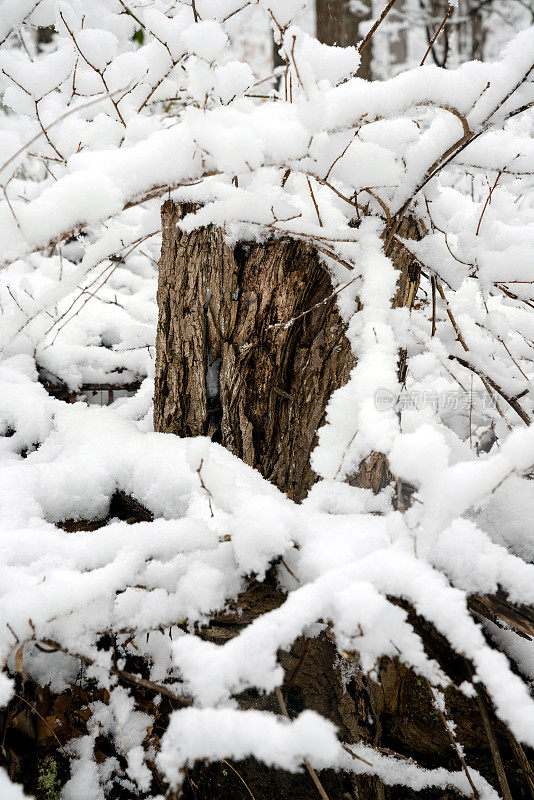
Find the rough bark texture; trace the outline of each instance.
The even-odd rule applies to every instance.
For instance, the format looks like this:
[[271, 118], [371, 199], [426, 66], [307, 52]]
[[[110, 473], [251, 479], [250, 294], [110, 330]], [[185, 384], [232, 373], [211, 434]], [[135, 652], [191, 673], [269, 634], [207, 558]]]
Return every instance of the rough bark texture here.
[[233, 248], [226, 245], [221, 231], [213, 228], [183, 234], [176, 226], [181, 210], [168, 201], [163, 208], [163, 243], [158, 294], [159, 309], [154, 428], [183, 436], [210, 435], [296, 500], [302, 499], [316, 479], [308, 460], [332, 390], [346, 381], [354, 363], [334, 299], [326, 299], [333, 293], [330, 281], [315, 252], [296, 240]]
[[[431, 689], [428, 683], [395, 659], [383, 658], [377, 667], [375, 680], [363, 675], [355, 655], [339, 658], [330, 630], [326, 628], [317, 638], [299, 637], [288, 651], [278, 656], [285, 673], [282, 691], [290, 716], [295, 716], [305, 709], [311, 709], [334, 722], [344, 743], [365, 742], [384, 752], [414, 759], [425, 768], [444, 767], [454, 772], [462, 768], [442, 717], [433, 704]], [[425, 648], [449, 675], [453, 683], [444, 693], [448, 717], [456, 722], [455, 741], [464, 748], [466, 762], [481, 773], [499, 791], [499, 782], [489, 740], [490, 736], [504, 765], [504, 771], [514, 800], [531, 800], [534, 796], [534, 778], [532, 753], [523, 749], [506, 728], [492, 713], [491, 704], [482, 691], [480, 701], [467, 698], [454, 687], [473, 676], [469, 664], [452, 651], [446, 639], [402, 601], [395, 601], [406, 609], [411, 622], [421, 635]], [[196, 765], [187, 775], [182, 800], [232, 800], [253, 797], [257, 800], [306, 800], [320, 796], [307, 772], [294, 774], [269, 768], [249, 757], [243, 761]], [[263, 583], [253, 581], [231, 608], [213, 617], [207, 627], [196, 632], [203, 638], [222, 645], [259, 616], [281, 605], [286, 597], [276, 586], [275, 573], [273, 569]], [[404, 787], [388, 787], [375, 777], [320, 771], [319, 778], [329, 800], [453, 800], [459, 794], [445, 786], [419, 793]], [[237, 698], [241, 707], [281, 713], [275, 693], [261, 696], [249, 690]], [[490, 727], [489, 736], [483, 720], [484, 715]]]
[[[163, 243], [158, 288], [159, 313], [154, 410], [154, 429], [183, 436], [209, 435], [262, 474], [296, 501], [303, 499], [316, 478], [310, 466], [310, 454], [316, 442], [317, 431], [324, 420], [326, 405], [333, 391], [346, 382], [354, 362], [328, 277], [315, 251], [298, 241], [279, 241], [232, 248], [225, 244], [222, 231], [212, 227], [185, 233], [176, 226], [186, 209], [167, 201], [162, 208]], [[393, 306], [412, 306], [417, 289], [420, 272], [397, 242], [390, 253], [400, 270], [398, 287]], [[387, 482], [385, 459], [376, 455], [353, 480], [377, 491]], [[415, 229], [408, 223], [401, 233], [414, 237]], [[404, 370], [404, 357], [401, 353], [400, 372]]]
[[[278, 241], [233, 248], [226, 245], [221, 231], [211, 228], [184, 233], [176, 225], [186, 208], [178, 208], [170, 201], [163, 206], [163, 241], [158, 294], [159, 311], [154, 419], [156, 430], [187, 436], [210, 435], [298, 501], [303, 498], [316, 478], [308, 462], [331, 393], [346, 381], [354, 362], [333, 298], [330, 281], [314, 251], [297, 241]], [[333, 720], [346, 744], [361, 741], [416, 759], [422, 766], [462, 769], [442, 719], [435, 711], [427, 684], [395, 660], [383, 659], [372, 681], [361, 673], [356, 656], [340, 659], [327, 627], [314, 639], [302, 637], [278, 656], [286, 674], [282, 690], [291, 717], [307, 707]], [[308, 772], [293, 774], [270, 769], [250, 758], [239, 763], [197, 764], [189, 773], [183, 790], [184, 800], [231, 800], [253, 796], [257, 800], [302, 800], [319, 796]], [[285, 595], [277, 588], [274, 568], [263, 583], [253, 582], [232, 608], [217, 615], [197, 634], [221, 645], [257, 617], [282, 604]], [[457, 738], [466, 750], [466, 759], [497, 787], [494, 762], [477, 699], [468, 699], [453, 688], [446, 692], [447, 705], [457, 724]], [[388, 787], [375, 778], [326, 771], [319, 776], [329, 800], [413, 800], [420, 798], [451, 800], [455, 794], [445, 788], [420, 794], [401, 788]], [[487, 709], [515, 800], [530, 798], [530, 782], [523, 777], [530, 761], [493, 715], [488, 702]], [[469, 668], [428, 624], [407, 609], [430, 654], [440, 662], [457, 686], [468, 677]], [[413, 306], [420, 274], [403, 247], [395, 243], [389, 253], [400, 272], [394, 306]], [[392, 479], [384, 456], [374, 453], [351, 479], [353, 483], [378, 491]], [[280, 711], [277, 697], [247, 692], [238, 698], [241, 706]], [[413, 223], [407, 222], [400, 232], [403, 237], [417, 236]], [[404, 378], [406, 357], [399, 353], [399, 377]]]
[[[349, 744], [363, 741], [386, 753], [396, 753], [402, 758], [414, 758], [422, 766], [429, 768], [442, 766], [454, 772], [462, 768], [441, 716], [434, 706], [429, 684], [395, 659], [382, 658], [373, 681], [360, 671], [356, 655], [339, 658], [330, 630], [326, 628], [317, 638], [299, 637], [288, 652], [280, 652], [279, 659], [285, 673], [282, 691], [290, 716], [294, 716], [310, 708], [335, 723], [343, 741]], [[249, 757], [243, 761], [196, 765], [187, 775], [182, 800], [232, 800], [253, 797], [257, 800], [305, 800], [319, 796], [310, 776], [305, 772], [295, 774], [271, 769]], [[470, 666], [454, 652], [439, 633], [402, 601], [395, 601], [406, 609], [411, 622], [421, 635], [426, 650], [436, 659], [454, 682], [445, 692], [447, 715], [456, 722], [455, 739], [464, 749], [467, 763], [479, 771], [499, 790], [499, 782], [480, 706], [476, 699], [468, 699], [454, 687], [472, 677]], [[273, 569], [263, 583], [253, 582], [229, 609], [214, 616], [207, 627], [196, 631], [202, 638], [223, 645], [260, 615], [280, 606], [286, 597], [277, 587]], [[318, 775], [329, 800], [452, 800], [459, 795], [445, 786], [419, 793], [402, 787], [387, 787], [379, 779], [325, 770]], [[532, 770], [532, 754], [523, 750], [503, 724], [494, 717], [489, 700], [482, 694], [482, 701], [495, 745], [499, 753], [514, 800], [530, 800], [534, 795], [534, 774]], [[241, 707], [281, 713], [275, 693], [261, 696], [249, 690], [237, 698]]]

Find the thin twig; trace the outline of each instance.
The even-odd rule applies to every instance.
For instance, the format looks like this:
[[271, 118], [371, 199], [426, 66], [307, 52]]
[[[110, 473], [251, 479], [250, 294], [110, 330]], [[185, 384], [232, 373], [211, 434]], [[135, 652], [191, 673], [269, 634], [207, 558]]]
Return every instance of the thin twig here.
[[[45, 349], [53, 345], [60, 332], [72, 319], [76, 317], [87, 304], [107, 282], [116, 269], [123, 264], [125, 259], [143, 242], [160, 232], [160, 228], [158, 230], [139, 238], [117, 263], [112, 262], [104, 268], [100, 274], [78, 294], [69, 307], [48, 329], [45, 333], [47, 336], [69, 312], [75, 304], [84, 294], [88, 294], [88, 296], [79, 308], [69, 317], [62, 324], [55, 333], [53, 341], [44, 348]], [[106, 276], [93, 292], [88, 292], [88, 289], [102, 276], [106, 270], [110, 270]]]
[[452, 745], [459, 759], [469, 784], [472, 790], [474, 800], [478, 800], [480, 796], [478, 791], [473, 781], [465, 760], [463, 756], [460, 748], [454, 737], [446, 717], [435, 696], [433, 688], [427, 678], [425, 678], [426, 683], [432, 699], [434, 706], [438, 712], [445, 728]]
[[432, 300], [432, 317], [431, 338], [434, 337], [436, 330], [436, 279], [435, 275], [431, 275]]
[[480, 216], [477, 227], [476, 231], [475, 236], [479, 235], [481, 224], [486, 210], [488, 206], [491, 202], [493, 193], [504, 171], [505, 170], [499, 170], [498, 174], [492, 187], [490, 187], [488, 195]]
[[66, 755], [68, 755], [63, 745], [54, 731], [47, 721], [37, 710], [31, 703], [22, 696], [15, 692], [15, 697], [21, 701], [31, 710], [35, 713], [47, 728], [55, 739], [61, 751]]
[[359, 275], [339, 287], [322, 300], [300, 313], [296, 316], [284, 322], [270, 324], [267, 329], [276, 329], [281, 328], [286, 329], [300, 319], [326, 303], [333, 298], [343, 290], [347, 288], [358, 279], [362, 277]]
[[480, 377], [483, 382], [489, 384], [508, 404], [518, 415], [527, 426], [529, 426], [531, 422], [530, 417], [517, 401], [518, 397], [511, 397], [492, 379], [483, 373], [477, 368], [461, 357], [451, 354], [448, 359], [457, 361], [462, 366], [470, 370]]
[[96, 67], [87, 57], [79, 46], [73, 31], [69, 26], [61, 10], [60, 9], [59, 14], [68, 32], [71, 37], [76, 49], [81, 57], [91, 69], [93, 69], [99, 76], [106, 92], [108, 92], [110, 99], [123, 126], [126, 127], [125, 121], [119, 109], [118, 104], [113, 98], [113, 94], [116, 93], [109, 94], [109, 88], [105, 78], [104, 71]]
[[523, 771], [527, 779], [531, 795], [534, 800], [534, 772], [520, 742], [517, 741], [509, 729], [507, 728], [506, 730], [513, 752], [520, 767]]
[[312, 640], [309, 638], [303, 651], [296, 665], [290, 674], [290, 675], [285, 684], [286, 688], [292, 685], [297, 676], [305, 662], [309, 654]]
[[440, 282], [436, 278], [436, 287], [440, 295], [446, 306], [446, 310], [459, 342], [460, 342], [464, 350], [468, 353], [469, 349], [463, 337], [454, 317], [451, 309], [447, 300]]
[[309, 176], [306, 176], [306, 178], [310, 193], [316, 213], [317, 217], [320, 227], [323, 227], [323, 225], [320, 214], [311, 183]]
[[80, 106], [71, 109], [67, 112], [63, 114], [41, 130], [31, 139], [16, 151], [0, 168], [0, 172], [2, 171], [14, 161], [23, 153], [46, 132], [47, 132], [62, 121], [73, 114], [86, 109], [106, 99], [108, 99], [124, 91], [126, 87], [102, 95]]
[[513, 800], [510, 790], [494, 731], [491, 723], [482, 689], [478, 684], [473, 684], [477, 694], [477, 700], [482, 720], [498, 779], [500, 787], [504, 800]]
[[242, 776], [241, 775], [236, 768], [234, 768], [225, 758], [221, 761], [232, 770], [237, 776], [243, 784], [247, 790], [253, 800], [255, 800], [254, 795]]
[[[346, 746], [347, 745], [341, 744], [342, 747], [352, 758], [362, 762], [369, 766], [369, 767], [374, 768], [373, 764], [355, 753]], [[404, 758], [398, 754], [397, 754], [393, 754], [398, 758]]]
[[[315, 771], [307, 759], [304, 759], [303, 762], [315, 785], [322, 800], [329, 800], [328, 796], [321, 783]], [[275, 692], [282, 714], [289, 720], [291, 721], [280, 687], [276, 687]]]
[[249, 6], [252, 5], [252, 0], [246, 0], [248, 1], [244, 3], [244, 5], [234, 10], [222, 19], [222, 22], [225, 22], [235, 15], [239, 13]]
[[359, 53], [361, 54], [368, 44], [377, 29], [381, 24], [397, 0], [390, 0], [379, 18], [373, 25], [358, 47]]
[[123, 1], [124, 0], [119, 0], [120, 5], [124, 8], [125, 12], [130, 16], [139, 24], [142, 29], [146, 31], [146, 28], [142, 21], [134, 14], [131, 10]]
[[306, 92], [303, 82], [301, 78], [295, 58], [294, 54], [294, 50], [296, 42], [296, 37], [294, 34], [293, 39], [291, 53], [291, 58], [295, 67], [296, 75], [300, 85], [304, 92]]
[[499, 340], [503, 346], [514, 364], [521, 373], [524, 378], [528, 381], [529, 379], [528, 377], [519, 364], [513, 356], [505, 342], [501, 339]]
[[36, 0], [36, 1], [30, 10], [26, 14], [22, 20], [17, 24], [19, 25], [9, 28], [8, 31], [0, 42], [1, 47], [4, 43], [14, 31], [17, 26], [22, 26], [27, 19], [31, 16], [37, 7], [43, 0]]
[[434, 36], [430, 42], [428, 47], [419, 66], [423, 66], [426, 59], [429, 53], [432, 49], [438, 37], [445, 25], [448, 19], [454, 11], [454, 5], [449, 4], [444, 18], [441, 23]]
[[295, 574], [287, 564], [283, 557], [282, 559], [281, 557], [281, 562], [289, 574], [293, 577], [296, 582], [300, 584], [301, 582]]
[[[171, 699], [183, 707], [192, 706], [192, 701], [190, 698], [177, 694], [164, 685], [155, 683], [146, 679], [137, 676], [129, 672], [113, 667], [104, 667], [109, 673], [115, 675], [125, 682], [167, 697]], [[57, 643], [53, 641], [45, 639], [39, 640], [51, 649], [47, 651], [42, 648], [43, 652], [60, 652], [78, 660], [87, 665], [91, 666], [95, 666], [96, 662], [87, 656], [71, 652], [67, 649], [62, 647]]]
[[202, 468], [204, 459], [202, 457], [197, 471], [202, 489], [206, 492], [208, 499], [209, 506], [211, 517], [214, 517], [212, 502], [212, 495], [210, 491], [205, 484], [201, 472]]

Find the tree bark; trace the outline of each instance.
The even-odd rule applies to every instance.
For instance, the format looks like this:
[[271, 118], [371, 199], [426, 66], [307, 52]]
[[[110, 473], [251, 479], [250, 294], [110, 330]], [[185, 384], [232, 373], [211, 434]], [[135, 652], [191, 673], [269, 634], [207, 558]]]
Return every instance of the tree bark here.
[[[208, 435], [255, 468], [298, 503], [317, 479], [308, 462], [332, 392], [345, 383], [355, 362], [332, 293], [332, 285], [316, 251], [301, 242], [287, 239], [229, 247], [221, 230], [211, 227], [185, 233], [176, 224], [192, 208], [167, 201], [162, 208], [163, 240], [158, 289], [159, 312], [154, 409], [154, 429], [183, 436]], [[375, 682], [361, 673], [355, 655], [343, 665], [327, 627], [318, 638], [298, 638], [289, 651], [278, 654], [285, 673], [282, 695], [290, 716], [310, 708], [335, 722], [345, 743], [363, 741], [416, 759], [422, 766], [462, 769], [443, 720], [436, 715], [429, 687], [397, 660], [383, 659], [377, 668]], [[302, 800], [320, 796], [309, 772], [293, 774], [268, 768], [251, 758], [238, 763], [198, 764], [190, 772], [183, 791], [184, 800], [222, 800], [254, 796], [255, 800]], [[231, 609], [217, 615], [197, 634], [221, 645], [257, 617], [281, 605], [285, 596], [277, 587], [274, 568], [263, 583], [253, 581]], [[445, 695], [457, 726], [457, 737], [471, 763], [496, 785], [491, 749], [483, 735], [478, 704], [452, 688]], [[318, 776], [329, 800], [412, 800], [423, 796], [403, 788], [385, 787], [379, 779], [325, 771]], [[439, 661], [457, 686], [468, 677], [466, 665], [430, 626], [407, 609], [430, 654]], [[397, 241], [388, 253], [400, 273], [393, 305], [412, 308], [419, 283], [419, 268]], [[517, 780], [518, 759], [504, 727], [492, 717], [497, 745], [517, 799], [528, 798], [526, 783]], [[392, 479], [385, 457], [374, 452], [350, 482], [378, 491]], [[278, 698], [245, 691], [238, 699], [241, 706], [280, 712]], [[426, 799], [452, 800], [454, 793], [442, 790], [424, 793]], [[413, 221], [407, 221], [399, 234], [406, 238], [418, 236]], [[404, 379], [406, 355], [399, 352], [399, 378]]]
[[221, 230], [213, 228], [184, 233], [175, 227], [183, 210], [168, 202], [163, 206], [163, 241], [158, 294], [159, 309], [154, 414], [155, 429], [185, 436], [209, 435], [256, 469], [291, 497], [301, 501], [316, 478], [308, 462], [331, 393], [346, 381], [354, 363], [332, 292], [332, 284], [315, 251], [296, 241], [275, 241], [260, 245], [227, 247]]
[[[371, 0], [365, 0], [358, 5], [363, 9], [357, 13], [351, 9], [351, 0], [316, 0], [316, 35], [318, 40], [329, 45], [336, 45], [340, 47], [357, 46], [363, 37], [359, 31], [360, 23], [370, 20], [372, 16], [372, 5]], [[372, 81], [372, 41], [370, 41], [362, 54], [361, 64], [357, 76]], [[364, 5], [367, 10], [363, 10]]]
[[[154, 408], [154, 429], [184, 436], [208, 435], [255, 468], [297, 502], [303, 499], [317, 478], [310, 467], [310, 456], [332, 392], [347, 381], [355, 362], [345, 335], [346, 327], [338, 313], [330, 279], [316, 251], [295, 239], [232, 247], [227, 246], [222, 231], [213, 227], [185, 233], [176, 226], [182, 215], [191, 209], [166, 202], [162, 210], [163, 247], [160, 263], [158, 298], [159, 313]], [[400, 268], [398, 288], [392, 305], [412, 307], [419, 280], [419, 268], [396, 241], [390, 254]], [[376, 455], [367, 463], [353, 481], [378, 491], [386, 482], [384, 459]], [[415, 237], [414, 223], [408, 223], [401, 233]], [[400, 355], [399, 369], [403, 371], [404, 356]]]

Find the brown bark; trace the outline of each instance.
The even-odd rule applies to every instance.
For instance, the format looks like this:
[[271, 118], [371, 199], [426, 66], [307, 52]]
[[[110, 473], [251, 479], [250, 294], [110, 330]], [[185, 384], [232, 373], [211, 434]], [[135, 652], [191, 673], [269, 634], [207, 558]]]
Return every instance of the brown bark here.
[[[330, 632], [328, 628], [315, 639], [300, 637], [287, 652], [280, 652], [279, 660], [286, 673], [282, 692], [290, 716], [294, 717], [306, 709], [311, 709], [334, 722], [342, 740], [348, 744], [364, 742], [387, 754], [398, 754], [400, 758], [413, 758], [422, 766], [428, 768], [444, 767], [452, 771], [462, 770], [462, 766], [443, 719], [434, 706], [429, 684], [395, 659], [384, 658], [377, 667], [375, 681], [362, 674], [355, 655], [350, 655], [344, 660], [339, 657]], [[489, 703], [483, 721], [479, 701], [464, 697], [455, 687], [472, 676], [472, 671], [462, 657], [455, 654], [441, 635], [404, 603], [396, 601], [408, 611], [410, 620], [422, 637], [426, 650], [436, 659], [451, 678], [452, 684], [445, 692], [447, 717], [455, 722], [454, 740], [463, 747], [467, 764], [478, 770], [498, 789], [495, 755], [501, 772], [505, 772], [514, 800], [532, 800], [532, 757], [523, 750], [503, 724], [493, 716]], [[307, 772], [294, 774], [269, 768], [249, 757], [245, 761], [205, 765], [197, 764], [188, 774], [182, 800], [227, 800], [254, 796], [255, 800], [303, 800], [320, 796]], [[257, 617], [281, 605], [286, 597], [276, 586], [275, 575], [271, 572], [264, 583], [253, 582], [232, 607], [212, 618], [208, 627], [196, 632], [202, 637], [218, 644], [224, 644]], [[376, 778], [324, 771], [317, 773], [329, 800], [445, 800], [452, 800], [459, 795], [444, 786], [421, 794], [403, 787], [388, 787]], [[261, 696], [252, 691], [245, 691], [237, 698], [241, 707], [280, 713], [276, 693]]]
[[[185, 436], [210, 435], [296, 500], [302, 499], [316, 478], [308, 462], [328, 400], [334, 389], [346, 381], [354, 362], [345, 335], [345, 327], [336, 308], [329, 279], [315, 252], [298, 241], [282, 241], [229, 248], [221, 231], [213, 228], [184, 233], [175, 227], [181, 211], [168, 201], [163, 208], [163, 243], [158, 294], [159, 311], [154, 414], [155, 429]], [[210, 392], [212, 379], [215, 383], [219, 385]]]
[[[310, 454], [315, 445], [317, 430], [324, 421], [326, 405], [333, 391], [346, 382], [354, 361], [345, 332], [346, 328], [337, 310], [330, 280], [315, 251], [299, 241], [276, 241], [232, 248], [225, 244], [223, 232], [213, 227], [185, 233], [176, 226], [185, 210], [168, 201], [162, 208], [163, 243], [158, 288], [159, 320], [158, 324], [154, 420], [155, 429], [183, 436], [209, 435], [262, 474], [296, 501], [303, 499], [316, 478], [310, 466]], [[395, 242], [390, 253], [400, 270], [398, 287], [393, 306], [413, 305], [420, 273], [402, 246]], [[354, 480], [359, 485], [369, 485], [377, 491], [386, 483], [384, 459], [373, 456], [372, 478], [366, 470]], [[409, 222], [401, 233], [415, 237], [414, 224]], [[404, 370], [402, 353], [400, 371]]]
[[[163, 206], [163, 242], [158, 291], [159, 312], [154, 413], [155, 429], [184, 436], [209, 435], [259, 471], [295, 500], [302, 499], [316, 478], [308, 463], [330, 394], [347, 380], [354, 361], [332, 294], [331, 283], [315, 251], [298, 241], [280, 241], [228, 247], [221, 231], [212, 227], [184, 233], [176, 225], [187, 208], [177, 208], [170, 200]], [[335, 722], [345, 743], [363, 741], [416, 759], [422, 766], [462, 769], [442, 719], [435, 713], [428, 686], [396, 660], [383, 659], [374, 682], [360, 672], [356, 656], [349, 656], [343, 669], [328, 627], [318, 638], [298, 638], [289, 651], [278, 654], [286, 676], [281, 690], [291, 716], [310, 708]], [[250, 797], [260, 800], [298, 800], [320, 796], [309, 772], [293, 774], [270, 769], [250, 758], [241, 762], [194, 766], [184, 786], [184, 800], [205, 800]], [[277, 588], [274, 569], [263, 583], [253, 582], [233, 608], [217, 615], [197, 634], [221, 645], [257, 617], [282, 604], [285, 595]], [[466, 748], [467, 760], [495, 784], [495, 772], [490, 748], [484, 735], [478, 705], [452, 688], [447, 691], [447, 704], [457, 725], [457, 739]], [[385, 787], [378, 779], [326, 771], [318, 776], [330, 800], [411, 800], [423, 796], [402, 788]], [[467, 677], [466, 665], [428, 624], [407, 609], [430, 654], [439, 660], [456, 685]], [[413, 306], [420, 272], [401, 245], [395, 242], [389, 254], [400, 272], [394, 306]], [[517, 757], [506, 731], [492, 716], [497, 745], [517, 800], [529, 797], [526, 783], [517, 780]], [[350, 482], [378, 491], [392, 479], [384, 456], [373, 453]], [[254, 707], [281, 713], [276, 695], [261, 696], [249, 691], [237, 698], [242, 708]], [[426, 798], [452, 799], [455, 793], [442, 790], [425, 793]], [[417, 236], [413, 222], [407, 221], [400, 233], [405, 237]], [[399, 353], [399, 376], [402, 381], [406, 367], [405, 353]]]
[[[350, 0], [316, 0], [316, 35], [318, 40], [329, 45], [336, 45], [340, 47], [357, 46], [363, 37], [359, 34], [359, 24], [370, 19], [372, 15], [372, 5], [370, 1], [364, 3], [368, 8], [367, 12], [354, 13], [351, 9]], [[367, 46], [362, 54], [361, 64], [357, 74], [361, 78], [372, 80], [372, 40]]]

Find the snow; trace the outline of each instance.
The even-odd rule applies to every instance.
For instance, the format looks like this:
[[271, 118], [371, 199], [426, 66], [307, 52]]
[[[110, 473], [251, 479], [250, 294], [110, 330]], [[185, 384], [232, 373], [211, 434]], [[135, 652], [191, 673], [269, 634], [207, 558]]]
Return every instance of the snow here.
[[[320, 484], [302, 507], [295, 506], [249, 468], [209, 440], [184, 440], [140, 431], [117, 410], [73, 405], [47, 398], [50, 429], [35, 429], [45, 439], [37, 451], [14, 463], [12, 455], [3, 469], [2, 599], [0, 612], [21, 640], [35, 635], [58, 640], [66, 647], [105, 662], [90, 643], [104, 625], [141, 631], [172, 625], [177, 618], [202, 621], [243, 587], [243, 577], [253, 571], [261, 575], [275, 555], [284, 555], [300, 582], [281, 608], [257, 620], [238, 637], [222, 647], [200, 642], [195, 636], [183, 634], [158, 653], [154, 675], [176, 669], [190, 692], [207, 708], [249, 685], [272, 691], [281, 678], [275, 654], [320, 618], [332, 618], [339, 649], [357, 649], [366, 669], [371, 669], [380, 655], [402, 652], [404, 660], [433, 681], [445, 685], [447, 680], [425, 655], [420, 641], [406, 621], [404, 611], [386, 601], [383, 591], [407, 598], [450, 639], [455, 648], [470, 657], [493, 696], [498, 711], [526, 743], [534, 741], [530, 698], [503, 658], [486, 644], [465, 607], [465, 591], [493, 592], [498, 582], [520, 602], [532, 602], [532, 567], [493, 543], [482, 531], [464, 531], [458, 522], [442, 537], [433, 559], [458, 589], [451, 589], [441, 573], [412, 556], [409, 532], [398, 528], [395, 513], [369, 517], [367, 492], [346, 487], [347, 500], [341, 506], [319, 510], [317, 500]], [[93, 533], [63, 533], [50, 524], [55, 520], [105, 516], [110, 497], [117, 487], [137, 498], [162, 520], [132, 526], [116, 521]], [[29, 375], [26, 379], [45, 400], [46, 392]], [[9, 638], [3, 646], [5, 657], [13, 645]], [[360, 626], [362, 635], [354, 639], [352, 632]], [[198, 474], [201, 462], [203, 487]]]
[[[317, 770], [332, 764], [350, 771], [361, 772], [363, 765], [370, 774], [378, 775], [387, 785], [398, 783], [419, 790], [436, 786], [451, 786], [468, 795], [470, 788], [464, 773], [450, 773], [443, 769], [427, 770], [419, 769], [409, 762], [378, 754], [371, 748], [360, 745], [353, 748], [356, 761], [341, 748], [331, 724], [313, 712], [305, 711], [291, 722], [271, 713], [255, 711], [244, 712], [233, 709], [222, 709], [208, 713], [201, 709], [184, 709], [174, 715], [157, 762], [172, 785], [177, 786], [182, 782], [181, 767], [193, 764], [196, 759], [220, 760], [226, 758], [242, 759], [252, 754], [267, 765], [276, 764], [291, 771], [297, 771], [304, 758]], [[498, 795], [475, 770], [470, 771], [482, 800], [497, 800]]]
[[11, 782], [7, 774], [4, 770], [1, 770], [0, 775], [0, 789], [2, 793], [2, 797], [6, 800], [25, 800], [27, 797], [20, 786]]
[[196, 23], [187, 28], [182, 34], [183, 41], [188, 52], [198, 56], [206, 61], [210, 62], [220, 57], [228, 42], [228, 39], [221, 27], [215, 21], [208, 20]]
[[206, 710], [193, 708], [181, 710], [173, 716], [158, 763], [175, 786], [179, 779], [179, 768], [183, 765], [191, 765], [199, 758], [218, 761], [229, 756], [239, 759], [254, 755], [268, 765], [276, 765], [291, 771], [297, 770], [304, 759], [310, 758], [318, 768], [328, 766], [338, 753], [339, 747], [333, 724], [311, 711], [304, 711], [291, 723], [279, 715], [252, 710], [245, 713], [235, 709]]
[[334, 394], [328, 405], [326, 425], [319, 431], [319, 444], [312, 456], [312, 467], [322, 477], [328, 479], [342, 479], [356, 470], [359, 463], [372, 451], [387, 452], [398, 430], [397, 418], [393, 408], [384, 412], [376, 406], [376, 391], [390, 391], [395, 397], [399, 390], [397, 374], [397, 347], [390, 321], [394, 313], [390, 308], [396, 285], [397, 275], [390, 260], [382, 253], [375, 220], [366, 220], [360, 227], [361, 235], [358, 263], [363, 275], [359, 296], [363, 307], [361, 312], [353, 316], [347, 334], [357, 362], [346, 385]]
[[[192, 706], [173, 712], [156, 761], [169, 783], [179, 785], [184, 767], [197, 761], [254, 756], [267, 764], [300, 771], [304, 763], [377, 775], [388, 785], [455, 788], [470, 794], [465, 773], [427, 769], [359, 744], [350, 757], [331, 722], [307, 709], [290, 722], [278, 714], [236, 708], [235, 695], [247, 689], [271, 693], [284, 678], [277, 654], [302, 635], [315, 636], [327, 628], [339, 651], [355, 658], [371, 678], [381, 657], [398, 658], [443, 691], [451, 682], [393, 598], [408, 601], [474, 668], [473, 681], [483, 683], [498, 715], [521, 742], [534, 747], [533, 652], [513, 634], [472, 618], [467, 597], [504, 590], [513, 602], [534, 604], [532, 519], [534, 452], [532, 378], [533, 143], [532, 79], [517, 84], [533, 65], [534, 27], [521, 31], [495, 61], [463, 63], [448, 71], [428, 64], [370, 83], [355, 77], [360, 53], [318, 43], [309, 31], [309, 6], [299, 0], [261, 0], [242, 9], [240, 0], [197, 0], [196, 6], [163, 3], [131, 4], [141, 23], [107, 0], [33, 4], [3, 0], [0, 33], [55, 23], [55, 40], [40, 53], [21, 48], [14, 33], [1, 50], [0, 152], [3, 195], [0, 208], [0, 656], [3, 660], [0, 705], [12, 700], [16, 652], [22, 653], [24, 674], [61, 693], [79, 674], [80, 658], [92, 663], [85, 673], [110, 694], [108, 702], [93, 702], [86, 735], [67, 744], [73, 760], [62, 800], [103, 800], [118, 777], [133, 796], [151, 791], [145, 739], [154, 719], [136, 708], [132, 692], [120, 685], [109, 652], [98, 647], [103, 631], [113, 636], [121, 653], [143, 658], [149, 679], [191, 700]], [[180, 223], [184, 231], [213, 223], [224, 227], [229, 242], [291, 236], [319, 248], [356, 362], [348, 381], [331, 398], [311, 461], [319, 479], [302, 505], [294, 503], [244, 463], [208, 438], [184, 439], [152, 431], [158, 257], [161, 244], [160, 203], [166, 197], [198, 204]], [[287, 596], [280, 607], [262, 615], [222, 646], [202, 640], [196, 633], [272, 567]], [[418, 257], [422, 282], [413, 310], [391, 307], [399, 276], [383, 241], [389, 236]], [[370, 453], [385, 453], [395, 481], [378, 495], [347, 483]], [[131, 525], [108, 516], [117, 491], [134, 497], [155, 519]], [[409, 199], [419, 238], [406, 240], [390, 221]], [[271, 78], [269, 25], [288, 60], [287, 78]], [[93, 749], [98, 736], [108, 737], [125, 759], [125, 774], [114, 756], [96, 764]], [[430, 181], [426, 179], [468, 131], [478, 137]], [[66, 521], [102, 521], [95, 531], [66, 532], [59, 526]], [[115, 393], [109, 406], [87, 403], [87, 398], [109, 384]], [[78, 402], [68, 403], [49, 394], [42, 382], [71, 390]], [[24, 795], [1, 772], [1, 798], [17, 800]], [[498, 797], [483, 777], [469, 768], [483, 800]], [[207, 369], [210, 395], [217, 395], [218, 364]], [[406, 509], [395, 501], [402, 484], [414, 494]], [[255, 59], [243, 57], [247, 35], [257, 45]], [[398, 377], [399, 348], [406, 352], [406, 380]], [[55, 642], [59, 652], [42, 653], [36, 642]], [[142, 22], [144, 42], [131, 38]]]

